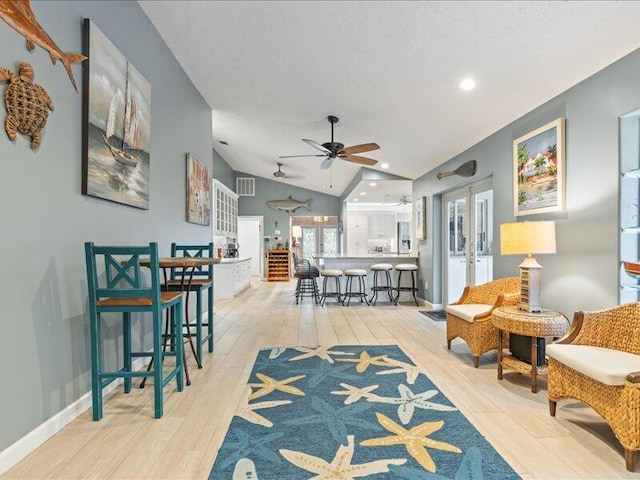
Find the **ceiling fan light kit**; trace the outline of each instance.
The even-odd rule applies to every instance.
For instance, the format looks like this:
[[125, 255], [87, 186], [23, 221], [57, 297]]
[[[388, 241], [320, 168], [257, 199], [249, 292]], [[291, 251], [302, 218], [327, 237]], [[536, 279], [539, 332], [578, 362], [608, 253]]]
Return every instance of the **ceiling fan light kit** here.
[[331, 125], [331, 141], [321, 144], [310, 139], [301, 139], [306, 143], [323, 153], [322, 154], [306, 155], [280, 156], [280, 158], [317, 157], [325, 157], [325, 160], [320, 164], [320, 169], [329, 169], [337, 158], [354, 163], [371, 166], [377, 164], [379, 161], [353, 154], [362, 153], [379, 149], [379, 145], [372, 143], [357, 145], [345, 148], [343, 144], [334, 140], [334, 124], [338, 122], [339, 118], [333, 115], [326, 117]]

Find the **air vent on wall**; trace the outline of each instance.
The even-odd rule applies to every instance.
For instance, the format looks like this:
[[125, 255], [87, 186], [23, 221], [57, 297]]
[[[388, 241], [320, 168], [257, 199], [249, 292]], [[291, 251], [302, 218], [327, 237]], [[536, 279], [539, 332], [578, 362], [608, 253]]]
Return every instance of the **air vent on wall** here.
[[255, 196], [255, 178], [251, 177], [236, 177], [236, 193], [240, 196]]

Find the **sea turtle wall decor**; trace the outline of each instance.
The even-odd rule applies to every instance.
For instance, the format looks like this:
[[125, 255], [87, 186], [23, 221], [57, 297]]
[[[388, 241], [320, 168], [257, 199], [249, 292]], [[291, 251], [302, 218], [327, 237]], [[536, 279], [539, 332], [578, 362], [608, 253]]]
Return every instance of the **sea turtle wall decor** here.
[[48, 94], [43, 87], [34, 83], [34, 70], [28, 62], [20, 62], [19, 67], [19, 72], [17, 76], [6, 68], [0, 68], [0, 84], [8, 81], [9, 85], [5, 88], [4, 97], [7, 116], [5, 123], [5, 129], [11, 141], [16, 141], [17, 131], [31, 137], [31, 147], [34, 151], [39, 148], [42, 140], [41, 130], [45, 127], [49, 112], [54, 110], [54, 105]]

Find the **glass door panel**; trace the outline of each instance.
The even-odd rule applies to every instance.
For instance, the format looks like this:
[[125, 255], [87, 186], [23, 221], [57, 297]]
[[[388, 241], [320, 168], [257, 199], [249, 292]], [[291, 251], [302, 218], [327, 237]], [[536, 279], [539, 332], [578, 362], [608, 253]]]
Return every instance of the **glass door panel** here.
[[493, 259], [492, 255], [493, 239], [493, 192], [489, 181], [481, 184], [452, 192], [443, 196], [443, 218], [447, 222], [443, 227], [446, 236], [443, 253], [444, 259], [444, 276], [443, 280], [444, 290], [443, 301], [447, 304], [457, 301], [467, 285], [480, 285], [493, 279]]
[[315, 264], [315, 260], [312, 256], [316, 254], [318, 246], [318, 231], [317, 227], [302, 227], [302, 238], [301, 242], [302, 258], [308, 260], [312, 265]]
[[322, 233], [322, 242], [320, 246], [320, 253], [327, 255], [336, 255], [338, 252], [338, 229], [331, 227], [321, 227]]

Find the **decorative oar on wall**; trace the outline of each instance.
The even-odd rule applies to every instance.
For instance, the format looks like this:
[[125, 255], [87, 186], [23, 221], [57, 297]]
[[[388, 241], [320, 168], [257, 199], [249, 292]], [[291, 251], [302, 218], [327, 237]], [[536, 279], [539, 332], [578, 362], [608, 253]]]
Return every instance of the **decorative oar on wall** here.
[[454, 170], [449, 172], [439, 172], [436, 178], [441, 179], [449, 176], [456, 175], [464, 177], [470, 177], [476, 174], [477, 166], [477, 160], [473, 160], [466, 162]]

